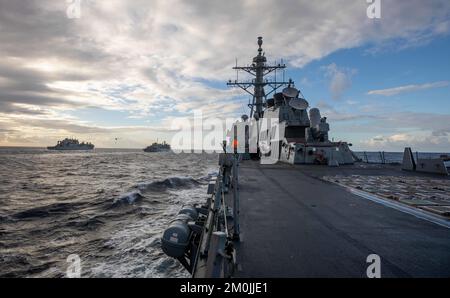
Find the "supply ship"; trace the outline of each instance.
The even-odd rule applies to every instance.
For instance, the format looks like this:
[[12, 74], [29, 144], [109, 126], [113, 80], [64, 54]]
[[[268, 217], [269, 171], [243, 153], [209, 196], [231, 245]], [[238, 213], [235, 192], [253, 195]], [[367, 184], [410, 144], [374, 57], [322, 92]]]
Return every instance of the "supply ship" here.
[[57, 145], [53, 146], [47, 147], [48, 150], [92, 150], [94, 149], [94, 145], [92, 143], [88, 142], [87, 143], [83, 142], [80, 143], [79, 140], [71, 138], [64, 138], [66, 139], [57, 142]]
[[450, 182], [447, 166], [442, 159], [422, 159], [414, 157], [410, 148], [405, 148], [403, 164], [366, 164], [352, 152], [350, 143], [329, 141], [330, 125], [317, 108], [310, 108], [308, 102], [292, 80], [268, 80], [268, 74], [285, 69], [285, 64], [268, 65], [262, 46], [263, 42], [261, 36], [258, 40], [258, 53], [250, 65], [233, 68], [251, 75], [255, 78], [249, 81], [228, 81], [229, 86], [238, 87], [252, 95], [249, 114], [241, 117], [227, 134], [219, 160], [219, 173], [208, 185], [208, 198], [203, 204], [183, 207], [162, 235], [162, 250], [169, 256], [177, 259], [194, 278], [215, 277], [259, 278], [270, 277], [371, 277], [369, 264], [378, 257], [380, 271], [377, 277], [450, 277]]

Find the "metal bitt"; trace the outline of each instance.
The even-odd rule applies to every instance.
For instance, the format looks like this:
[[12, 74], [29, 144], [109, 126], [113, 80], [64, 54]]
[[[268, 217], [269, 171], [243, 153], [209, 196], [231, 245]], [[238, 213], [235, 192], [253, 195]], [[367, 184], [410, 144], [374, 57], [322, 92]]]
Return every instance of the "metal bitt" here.
[[[263, 42], [262, 37], [258, 37], [258, 55], [253, 58], [253, 63], [249, 66], [245, 66], [241, 67], [236, 65], [234, 68], [237, 72], [242, 70], [250, 74], [256, 78], [248, 82], [238, 81], [238, 76], [233, 83], [230, 79], [227, 85], [229, 86], [238, 87], [250, 94], [253, 98], [252, 103], [248, 105], [251, 108], [250, 117], [254, 117], [258, 119], [262, 117], [263, 104], [265, 101], [267, 96], [281, 87], [290, 83], [282, 81], [281, 82], [265, 80], [264, 77], [275, 70], [275, 79], [276, 77], [276, 70], [281, 69], [285, 69], [287, 65], [281, 64], [271, 66], [266, 64], [267, 60], [263, 52], [262, 46]], [[272, 88], [271, 92], [266, 93], [265, 89], [266, 85]], [[254, 88], [253, 92], [248, 89], [253, 86]]]

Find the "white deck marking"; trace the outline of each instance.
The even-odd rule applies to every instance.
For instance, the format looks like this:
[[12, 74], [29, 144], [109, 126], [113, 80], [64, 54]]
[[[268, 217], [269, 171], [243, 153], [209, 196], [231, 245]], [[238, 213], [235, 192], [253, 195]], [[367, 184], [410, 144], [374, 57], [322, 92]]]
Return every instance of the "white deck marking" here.
[[450, 228], [450, 220], [448, 220], [432, 213], [396, 202], [381, 198], [375, 195], [362, 191], [353, 188], [337, 183], [338, 184], [344, 187], [352, 193], [358, 196], [383, 205], [397, 210], [414, 216], [421, 219], [428, 221], [447, 228]]

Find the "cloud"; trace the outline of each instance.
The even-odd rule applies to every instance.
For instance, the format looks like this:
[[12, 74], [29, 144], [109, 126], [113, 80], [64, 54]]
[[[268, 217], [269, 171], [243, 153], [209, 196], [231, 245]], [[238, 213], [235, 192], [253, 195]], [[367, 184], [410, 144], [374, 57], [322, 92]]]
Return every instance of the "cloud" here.
[[[439, 135], [443, 136], [446, 133], [450, 134], [450, 114], [410, 112], [386, 112], [383, 114], [372, 115], [362, 114], [359, 115], [363, 116], [367, 115], [364, 122], [358, 123], [350, 122], [348, 128], [354, 131], [375, 136], [380, 135], [384, 135], [388, 132], [392, 134], [409, 133], [426, 133], [430, 135]], [[352, 113], [358, 115], [358, 113]]]
[[379, 115], [373, 118], [366, 118], [362, 123], [348, 123], [349, 127], [339, 127], [345, 131], [349, 129], [357, 134], [363, 134], [366, 136], [359, 141], [352, 140], [353, 144], [358, 144], [358, 150], [368, 150], [403, 151], [404, 147], [410, 146], [420, 151], [426, 151], [430, 152], [435, 151], [448, 152], [450, 147], [450, 115], [433, 113], [390, 112], [390, 113]]
[[432, 132], [432, 136], [439, 137], [445, 137], [449, 135], [450, 135], [450, 128], [444, 128], [442, 129], [435, 130]]
[[424, 113], [400, 112], [398, 113], [391, 113], [384, 115], [380, 116], [381, 122], [378, 124], [380, 128], [385, 129], [389, 128], [391, 129], [404, 129], [428, 131], [436, 132], [441, 131], [441, 132], [445, 131], [450, 132], [450, 114]]
[[[353, 48], [369, 44], [375, 47], [393, 40], [406, 44], [411, 40], [430, 39], [449, 34], [448, 15], [450, 4], [447, 0], [426, 1], [418, 0], [383, 0], [383, 15], [380, 21], [369, 20], [366, 15], [367, 1], [296, 1], [292, 0], [272, 1], [237, 0], [225, 1], [121, 0], [101, 1], [85, 0], [81, 2], [82, 19], [68, 19], [66, 15], [67, 1], [42, 0], [38, 1], [28, 0], [14, 1], [0, 0], [0, 54], [2, 58], [0, 69], [0, 115], [20, 115], [24, 119], [63, 119], [68, 112], [88, 107], [96, 107], [106, 110], [123, 111], [135, 119], [164, 118], [168, 116], [182, 116], [198, 108], [203, 108], [205, 115], [227, 116], [241, 114], [247, 98], [237, 91], [225, 90], [225, 81], [234, 74], [231, 69], [237, 56], [244, 65], [256, 54], [256, 37], [262, 35], [265, 41], [263, 46], [269, 59], [284, 58], [291, 67], [301, 67], [341, 49]], [[330, 88], [334, 98], [339, 98], [351, 85], [352, 71], [331, 65], [329, 70]], [[18, 123], [8, 119], [3, 130], [15, 130]], [[54, 135], [52, 131], [41, 129], [40, 134]], [[79, 122], [83, 119], [70, 119]]]
[[450, 81], [440, 81], [438, 82], [429, 83], [423, 84], [409, 85], [386, 89], [376, 90], [369, 91], [367, 94], [370, 95], [375, 95], [390, 96], [417, 91], [437, 88], [441, 88], [446, 87], [450, 85]]
[[340, 68], [334, 63], [322, 68], [325, 70], [325, 75], [330, 79], [329, 88], [333, 99], [337, 100], [343, 96], [344, 92], [351, 88], [352, 82], [351, 77], [358, 71], [355, 69]]
[[413, 146], [416, 150], [427, 151], [431, 151], [435, 150], [448, 153], [450, 146], [450, 115], [439, 113], [407, 112], [396, 112], [385, 109], [381, 107], [381, 112], [365, 111], [360, 106], [356, 107], [344, 103], [326, 102], [322, 100], [315, 105], [321, 110], [321, 115], [327, 117], [331, 125], [330, 137], [345, 140], [356, 145], [356, 150], [369, 150], [402, 151], [405, 146]]
[[148, 143], [157, 138], [168, 140], [167, 136], [171, 134], [170, 126], [122, 126], [100, 126], [93, 123], [78, 120], [72, 117], [67, 117], [57, 118], [53, 115], [44, 117], [37, 115], [31, 118], [25, 118], [16, 115], [4, 116], [0, 116], [0, 143], [11, 144], [15, 146], [37, 146], [50, 145], [63, 138], [71, 136], [75, 136], [81, 140], [91, 141], [98, 146], [103, 147], [132, 147], [136, 148], [145, 147]]
[[346, 112], [340, 111], [331, 105], [323, 101], [319, 101], [317, 105], [321, 112], [321, 116], [328, 118], [330, 123], [341, 122], [345, 122], [349, 121], [360, 120], [379, 119], [380, 117], [376, 115], [359, 113], [354, 110], [350, 113], [351, 112]]
[[424, 134], [400, 133], [401, 134], [396, 134], [384, 136], [377, 136], [368, 140], [360, 142], [360, 146], [364, 146], [365, 150], [382, 151], [389, 151], [402, 152], [405, 147], [410, 147], [414, 150], [425, 152], [435, 152], [448, 153], [450, 146], [450, 139], [445, 137], [437, 137], [423, 133]]

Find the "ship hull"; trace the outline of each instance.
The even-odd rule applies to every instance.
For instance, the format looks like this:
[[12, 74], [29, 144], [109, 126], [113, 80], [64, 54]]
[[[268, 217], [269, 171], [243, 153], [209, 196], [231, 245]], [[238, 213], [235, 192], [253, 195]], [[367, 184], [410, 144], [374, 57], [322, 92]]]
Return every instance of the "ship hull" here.
[[94, 146], [88, 146], [70, 147], [56, 147], [52, 146], [54, 147], [47, 147], [48, 150], [57, 151], [76, 151], [93, 150], [94, 148]]
[[145, 149], [142, 151], [149, 153], [164, 152], [168, 152], [172, 150], [169, 149]]

